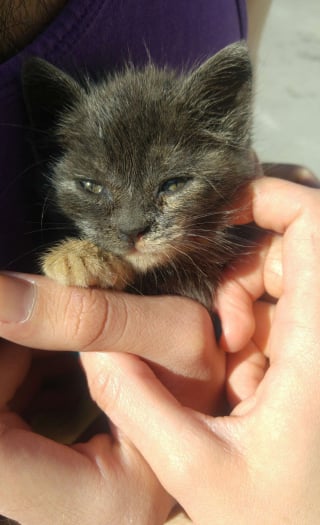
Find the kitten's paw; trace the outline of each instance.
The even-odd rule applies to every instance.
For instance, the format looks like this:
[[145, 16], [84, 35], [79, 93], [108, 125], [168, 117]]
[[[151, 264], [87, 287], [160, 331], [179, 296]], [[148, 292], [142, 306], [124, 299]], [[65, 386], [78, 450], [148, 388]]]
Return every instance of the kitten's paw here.
[[111, 254], [102, 251], [99, 247], [88, 241], [77, 239], [68, 239], [49, 250], [42, 258], [41, 262], [42, 270], [44, 274], [62, 284], [70, 286], [110, 288], [121, 290], [125, 288], [132, 280], [132, 270], [129, 265]]

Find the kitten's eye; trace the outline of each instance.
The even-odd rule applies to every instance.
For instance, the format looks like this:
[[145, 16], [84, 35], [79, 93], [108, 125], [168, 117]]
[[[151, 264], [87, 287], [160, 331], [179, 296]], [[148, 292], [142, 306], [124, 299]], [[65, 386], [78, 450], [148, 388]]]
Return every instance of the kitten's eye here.
[[81, 187], [86, 191], [97, 195], [101, 194], [103, 192], [104, 188], [102, 185], [96, 183], [96, 182], [89, 180], [80, 180], [79, 182]]
[[190, 179], [191, 178], [185, 177], [176, 177], [178, 178], [174, 178], [167, 181], [161, 185], [159, 193], [173, 194], [183, 189], [186, 184]]

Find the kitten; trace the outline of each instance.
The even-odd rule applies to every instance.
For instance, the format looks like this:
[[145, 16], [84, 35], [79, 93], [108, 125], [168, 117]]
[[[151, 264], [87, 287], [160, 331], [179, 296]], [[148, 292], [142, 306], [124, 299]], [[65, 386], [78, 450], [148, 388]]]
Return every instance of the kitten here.
[[23, 78], [25, 97], [34, 128], [40, 130], [42, 136], [50, 137], [50, 145], [41, 141], [37, 145], [41, 155], [51, 148], [49, 176], [54, 192], [54, 204], [76, 227], [77, 235], [54, 246], [43, 256], [42, 265], [45, 274], [67, 285], [95, 286], [146, 294], [178, 294], [195, 299], [211, 310], [213, 297], [223, 270], [239, 253], [244, 242], [241, 231], [232, 226], [234, 202], [255, 174], [255, 164], [251, 148], [252, 71], [247, 49], [243, 42], [229, 46], [190, 72], [182, 74], [166, 68], [160, 69], [150, 63], [140, 70], [129, 65], [121, 72], [106, 75], [96, 83], [85, 78], [81, 83], [42, 59], [30, 59], [24, 67]]

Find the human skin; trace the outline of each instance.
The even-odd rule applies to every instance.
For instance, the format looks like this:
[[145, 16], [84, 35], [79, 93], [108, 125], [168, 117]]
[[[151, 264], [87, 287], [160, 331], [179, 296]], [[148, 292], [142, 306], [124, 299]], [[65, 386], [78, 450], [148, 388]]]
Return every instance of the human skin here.
[[[8, 275], [0, 276], [0, 334], [13, 342], [2, 342], [0, 356], [0, 466], [5, 475], [0, 482], [0, 512], [25, 525], [51, 525], [57, 523], [57, 515], [61, 524], [76, 525], [115, 523], [124, 524], [131, 520], [142, 525], [164, 523], [174, 501], [165, 491], [141, 456], [123, 433], [112, 427], [110, 435], [96, 436], [84, 444], [67, 447], [32, 433], [18, 413], [10, 409], [10, 402], [19, 386], [28, 376], [31, 359], [39, 359], [45, 352], [35, 353], [28, 348], [38, 348], [52, 350], [79, 350], [90, 353], [96, 362], [104, 352], [134, 352], [151, 364], [155, 372], [183, 403], [208, 413], [221, 411], [223, 402], [223, 386], [225, 375], [225, 357], [223, 351], [216, 346], [210, 317], [201, 306], [182, 298], [145, 298], [96, 290], [80, 290], [59, 286], [45, 277]], [[96, 379], [102, 386], [104, 373], [101, 369], [101, 377]], [[47, 352], [49, 361], [52, 352]]]
[[[320, 302], [319, 270], [320, 258], [320, 190], [306, 188], [286, 181], [263, 178], [253, 184], [253, 196], [250, 216], [262, 227], [274, 232], [261, 249], [233, 272], [228, 274], [219, 294], [218, 305], [224, 328], [223, 345], [230, 354], [231, 369], [227, 372], [233, 408], [230, 416], [212, 417], [181, 405], [159, 381], [145, 363], [131, 356], [106, 354], [96, 361], [84, 356], [83, 360], [94, 397], [116, 424], [138, 448], [167, 490], [182, 506], [195, 524], [245, 525], [287, 523], [291, 525], [319, 523], [320, 514], [318, 490], [320, 480], [320, 404], [318, 370], [320, 346], [320, 329], [319, 324]], [[270, 363], [262, 379], [257, 380], [255, 362], [266, 365], [266, 357]], [[101, 366], [105, 373], [103, 387], [97, 387], [96, 377], [101, 377]], [[137, 408], [133, 413], [127, 410], [128, 399]], [[275, 301], [259, 299], [266, 291]], [[149, 421], [147, 429], [141, 423]]]
[[[24, 322], [13, 322], [17, 313], [21, 316], [21, 307], [11, 304], [0, 330], [2, 336], [23, 345], [69, 350], [72, 338], [83, 352], [82, 358], [93, 397], [115, 424], [113, 438], [99, 437], [80, 447], [70, 448], [51, 442], [22, 429], [23, 423], [16, 415], [3, 411], [0, 445], [0, 463], [8, 474], [1, 487], [1, 507], [24, 524], [55, 523], [57, 504], [62, 510], [62, 516], [81, 509], [81, 523], [90, 523], [89, 519], [116, 515], [123, 506], [123, 487], [133, 515], [143, 523], [164, 523], [163, 511], [171, 505], [136, 450], [136, 446], [168, 492], [183, 506], [195, 524], [212, 524], [213, 517], [220, 524], [316, 523], [320, 515], [317, 495], [320, 473], [317, 453], [320, 437], [318, 382], [317, 366], [319, 349], [318, 316], [320, 297], [317, 275], [320, 255], [319, 230], [319, 191], [283, 181], [265, 178], [253, 183], [253, 197], [239, 221], [246, 222], [254, 218], [261, 226], [277, 233], [266, 239], [261, 248], [232, 273], [226, 274], [217, 302], [224, 329], [221, 343], [228, 354], [226, 378], [229, 402], [233, 410], [230, 416], [213, 418], [208, 414], [221, 409], [220, 388], [216, 389], [216, 404], [212, 407], [211, 388], [225, 376], [220, 351], [212, 341], [206, 312], [199, 306], [181, 298], [152, 299], [144, 311], [145, 299], [107, 293], [110, 318], [105, 328], [91, 329], [94, 317], [87, 316], [89, 303], [78, 294], [40, 278], [26, 277], [35, 281], [37, 293], [32, 312]], [[194, 377], [202, 377], [204, 386], [199, 406], [190, 406], [182, 394], [193, 385], [184, 377], [172, 395], [169, 390], [178, 385], [163, 370], [174, 366], [180, 344], [185, 349], [183, 360], [177, 367], [193, 370], [197, 362]], [[98, 483], [99, 489], [94, 509], [88, 502], [88, 515], [83, 515], [83, 498], [97, 490]], [[143, 324], [149, 326], [142, 345], [131, 345]], [[144, 480], [148, 488], [142, 506], [135, 491]], [[133, 300], [129, 305], [133, 318], [133, 324], [123, 312], [122, 300]], [[116, 496], [112, 509], [104, 493], [111, 485]], [[46, 487], [36, 508], [25, 503], [36, 500], [39, 487]], [[162, 333], [174, 334], [173, 346], [168, 349]], [[12, 276], [2, 276], [2, 291], [12, 285]], [[85, 307], [79, 323], [75, 323], [74, 307]], [[259, 299], [265, 291], [276, 299], [276, 303]], [[153, 320], [157, 319], [159, 340], [155, 346]], [[161, 382], [157, 376], [159, 367], [151, 368], [150, 361], [161, 362]], [[148, 355], [152, 355], [148, 363], [134, 354]], [[4, 314], [7, 301], [3, 301], [0, 311]], [[186, 330], [186, 340], [179, 339]], [[268, 357], [270, 367], [265, 374]], [[100, 473], [107, 484], [101, 483]], [[176, 321], [182, 332], [176, 330]]]
[[[7, 401], [13, 394], [16, 386], [20, 384], [29, 369], [30, 362], [34, 354], [26, 350], [22, 350], [18, 347], [3, 343], [1, 350], [1, 369], [3, 372], [2, 384], [3, 390], [3, 400]], [[55, 523], [57, 515], [55, 511], [53, 514], [48, 513], [48, 509], [55, 507], [47, 504], [51, 496], [53, 496], [52, 502], [59, 499], [68, 485], [72, 480], [72, 478], [68, 477], [68, 472], [66, 472], [67, 476], [65, 487], [59, 484], [59, 488], [61, 492], [58, 497], [56, 493], [58, 487], [53, 487], [49, 484], [47, 485], [43, 484], [42, 488], [46, 486], [48, 490], [47, 497], [42, 497], [42, 503], [38, 507], [38, 514], [28, 516], [28, 513], [22, 507], [15, 512], [14, 516], [22, 516], [21, 520], [24, 524], [28, 522], [25, 520], [31, 520], [30, 523]], [[32, 34], [23, 34], [20, 32], [17, 34], [16, 47], [21, 47], [34, 36], [38, 33], [49, 20], [57, 11], [57, 9], [61, 7], [64, 2], [52, 0], [47, 2], [50, 9], [50, 16], [41, 20], [38, 16], [36, 20], [34, 19]], [[2, 414], [2, 421], [4, 428], [11, 427], [9, 428], [23, 427], [25, 426], [19, 417], [13, 414], [8, 414], [7, 412]], [[150, 488], [151, 494], [151, 498], [157, 496], [160, 502], [164, 493], [158, 492], [159, 488], [157, 484], [157, 490], [154, 489], [154, 479], [149, 478], [149, 470], [144, 471], [142, 467], [140, 472], [140, 466], [138, 467], [139, 462], [141, 462], [141, 457], [135, 464], [138, 469], [139, 473], [143, 472], [146, 477], [146, 482]], [[250, 357], [251, 361], [249, 359], [243, 362], [255, 366], [255, 378], [254, 382], [257, 382], [262, 370], [263, 370], [264, 362], [257, 353], [253, 353]], [[16, 489], [21, 489], [26, 491], [26, 499], [33, 499], [37, 497], [36, 493], [29, 492], [32, 481], [36, 478], [23, 478], [19, 477], [18, 484], [15, 485]], [[82, 498], [83, 494], [79, 488], [79, 494], [76, 494], [74, 501], [75, 506], [72, 510], [72, 500], [68, 498], [69, 521], [70, 519], [70, 513], [75, 515], [74, 522], [77, 523], [77, 513], [74, 509], [82, 509], [83, 502], [88, 501]], [[187, 361], [187, 365], [179, 361], [179, 363], [173, 367], [176, 372], [176, 366], [181, 365], [183, 369], [188, 367], [192, 361], [196, 359], [196, 354], [198, 359], [202, 360], [201, 348], [198, 355], [199, 348], [196, 347], [190, 351], [192, 355], [191, 361]], [[6, 508], [12, 508], [16, 509], [17, 501], [13, 499], [17, 493], [13, 491], [9, 496], [5, 503]], [[33, 457], [31, 453], [30, 457], [27, 455], [23, 458], [28, 460], [30, 462], [20, 463], [22, 469], [30, 467], [31, 470], [36, 464], [33, 463]], [[169, 373], [169, 379], [165, 378], [166, 373], [162, 374], [161, 378], [170, 389], [170, 382], [173, 386], [176, 382], [171, 380], [173, 376]], [[51, 442], [48, 447], [40, 448], [44, 451], [43, 458], [46, 458], [46, 454], [51, 454], [52, 450]], [[49, 473], [49, 478], [57, 475], [62, 475], [64, 471], [54, 470], [53, 467]], [[57, 337], [61, 328], [57, 325], [62, 320], [57, 318], [55, 321], [56, 332], [55, 333]], [[152, 506], [149, 501], [145, 506], [145, 515], [149, 516], [148, 504]], [[255, 3], [257, 7], [270, 3], [261, 1]], [[176, 315], [176, 309], [170, 310], [170, 307], [167, 312], [170, 315]], [[39, 446], [38, 439], [34, 442], [28, 442], [29, 445]], [[168, 371], [173, 363], [174, 359], [169, 359], [168, 365]], [[133, 485], [136, 481], [136, 473], [132, 473], [132, 478]], [[97, 504], [96, 507], [93, 511], [93, 515], [101, 509]], [[190, 387], [181, 387], [183, 391], [188, 392]], [[28, 6], [31, 7], [37, 3], [33, 2], [28, 2]], [[162, 371], [163, 363], [162, 359], [161, 370], [156, 366], [158, 372]], [[238, 386], [235, 390], [238, 391], [242, 391], [242, 387]], [[235, 374], [233, 372], [233, 384], [238, 382], [234, 378]], [[7, 492], [3, 491], [3, 498], [6, 498]], [[176, 350], [173, 350], [173, 357], [176, 358]], [[41, 14], [39, 10], [35, 11], [35, 15]], [[207, 406], [204, 402], [203, 409], [205, 411]], [[230, 389], [230, 398], [232, 398], [232, 389]], [[6, 2], [2, 2], [1, 7], [3, 8]], [[24, 504], [19, 496], [19, 503]], [[132, 457], [139, 457], [135, 456], [136, 452], [132, 453]], [[87, 506], [88, 512], [91, 511], [90, 506]], [[87, 471], [83, 469], [84, 474], [88, 475]], [[250, 26], [254, 28], [254, 24], [249, 24], [249, 30]], [[258, 361], [256, 364], [255, 360], [258, 355]], [[249, 3], [249, 16], [250, 14], [250, 1]], [[243, 385], [245, 381], [241, 381], [240, 384]], [[43, 442], [41, 442], [41, 447], [44, 447]], [[194, 397], [194, 395], [190, 393], [190, 397]], [[12, 448], [12, 454], [16, 453]], [[17, 479], [13, 479], [14, 483], [16, 483]], [[10, 486], [7, 485], [7, 489], [8, 491]], [[13, 6], [13, 1], [9, 3]], [[166, 328], [164, 328], [164, 333], [166, 333]], [[234, 361], [237, 361], [238, 355], [237, 356]], [[175, 391], [174, 391], [175, 395], [179, 394]], [[182, 398], [182, 401], [186, 402], [187, 401]], [[41, 469], [41, 464], [39, 464], [39, 469]], [[117, 515], [117, 519], [119, 520], [119, 515]], [[170, 506], [171, 502], [166, 505]], [[14, 27], [18, 28], [18, 24]], [[139, 349], [137, 349], [137, 353], [139, 353]], [[99, 481], [99, 477], [95, 480]], [[78, 485], [80, 481], [77, 479]], [[149, 479], [151, 483], [147, 483]], [[52, 494], [49, 490], [53, 490]], [[140, 504], [137, 500], [136, 504]], [[28, 512], [32, 512], [30, 508]], [[41, 519], [41, 511], [43, 516]], [[156, 355], [154, 360], [157, 360]], [[203, 408], [200, 405], [199, 409]], [[41, 481], [41, 476], [38, 480]], [[59, 455], [61, 451], [59, 448]], [[93, 482], [93, 489], [95, 486]], [[10, 506], [12, 502], [13, 507]], [[86, 518], [82, 515], [83, 519]], [[20, 1], [19, 4], [23, 4]], [[1, 42], [4, 42], [3, 38]], [[226, 323], [228, 321], [224, 319]], [[180, 343], [184, 345], [184, 342]], [[36, 342], [34, 346], [37, 346]], [[162, 348], [160, 344], [160, 350]], [[188, 348], [186, 354], [189, 351]], [[129, 446], [127, 450], [131, 448]], [[122, 492], [121, 496], [124, 496]], [[63, 504], [61, 508], [63, 510]], [[119, 501], [121, 502], [121, 497]], [[59, 343], [59, 336], [58, 341]]]
[[32, 41], [54, 17], [68, 0], [1, 0], [0, 9], [0, 62], [5, 60], [16, 53]]

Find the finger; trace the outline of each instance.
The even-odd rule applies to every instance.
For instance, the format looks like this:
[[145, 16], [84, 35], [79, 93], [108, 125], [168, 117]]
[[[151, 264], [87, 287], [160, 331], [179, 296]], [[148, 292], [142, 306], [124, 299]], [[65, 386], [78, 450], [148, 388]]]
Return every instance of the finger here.
[[255, 331], [252, 339], [254, 344], [260, 353], [264, 355], [268, 360], [270, 357], [270, 336], [272, 328], [272, 324], [275, 316], [276, 305], [266, 301], [260, 300], [255, 303], [253, 307], [255, 319]]
[[192, 525], [192, 523], [188, 516], [184, 513], [184, 511], [179, 508], [175, 509], [172, 514], [166, 522], [166, 524], [171, 525]]
[[30, 367], [31, 361], [31, 351], [6, 341], [2, 341], [0, 348], [0, 410], [5, 409], [8, 402], [12, 399], [14, 395], [26, 376]]
[[[208, 501], [213, 501], [212, 487], [222, 487], [224, 475], [228, 468], [229, 461], [225, 443], [215, 438], [204, 419], [189, 409], [183, 408], [156, 378], [150, 368], [143, 362], [134, 356], [119, 354], [101, 354], [92, 359], [93, 355], [85, 354], [82, 359], [87, 374], [90, 390], [96, 392], [99, 404], [116, 426], [122, 430], [141, 452], [168, 492], [176, 498], [191, 518], [198, 522]], [[214, 470], [208, 462], [208, 457], [213, 458]], [[199, 479], [199, 465], [202, 465], [202, 475]], [[104, 374], [99, 373], [103, 362]]]
[[[291, 321], [283, 319], [283, 327], [293, 324], [298, 331], [303, 328], [302, 333], [307, 333], [309, 319], [314, 317], [314, 313], [319, 307], [319, 293], [318, 270], [320, 254], [320, 236], [318, 226], [320, 220], [319, 191], [281, 180], [262, 178], [252, 185], [254, 196], [252, 203], [252, 215], [250, 220], [255, 220], [261, 227], [270, 229], [281, 235], [274, 236], [270, 244], [263, 247], [254, 255], [245, 259], [234, 271], [227, 273], [217, 299], [217, 307], [222, 321], [223, 333], [221, 343], [228, 351], [237, 351], [248, 342], [254, 330], [254, 319], [251, 308], [252, 303], [265, 292], [278, 299], [285, 292], [285, 310], [291, 317]], [[311, 289], [313, 299], [310, 301]], [[301, 340], [301, 334], [297, 340]]]
[[[83, 502], [86, 494], [98, 489], [99, 485], [98, 474], [90, 460], [86, 457], [75, 452], [71, 449], [56, 444], [27, 431], [11, 427], [1, 421], [0, 426], [0, 462], [2, 470], [5, 475], [1, 476], [0, 485], [0, 509], [1, 513], [24, 524], [39, 523], [50, 525], [57, 522], [57, 515], [61, 524], [76, 524], [80, 522], [84, 525], [92, 523], [88, 516], [84, 516], [83, 509]], [[69, 490], [72, 486], [72, 496]]]
[[[320, 188], [320, 183], [319, 179], [314, 173], [304, 166], [290, 164], [268, 163], [260, 164], [255, 154], [254, 153], [255, 163], [256, 179], [263, 178], [264, 173], [270, 180], [274, 179], [289, 181], [289, 183], [295, 183], [312, 188]], [[249, 202], [252, 197], [251, 191], [255, 186], [255, 182], [247, 189], [246, 194], [242, 194], [234, 201], [235, 213], [234, 219], [236, 224], [244, 224], [252, 221], [252, 215], [250, 211], [251, 206]]]
[[270, 235], [265, 237], [254, 253], [243, 259], [235, 268], [226, 272], [222, 283], [218, 290], [215, 306], [219, 314], [223, 329], [220, 343], [228, 352], [236, 352], [245, 347], [254, 333], [256, 320], [253, 310], [253, 305], [257, 299], [267, 293], [271, 298], [278, 299], [282, 292], [282, 237], [277, 235]]
[[259, 300], [254, 303], [252, 307], [255, 321], [255, 329], [251, 339], [247, 345], [242, 349], [235, 353], [230, 354], [227, 359], [227, 382], [226, 386], [229, 404], [233, 409], [233, 414], [238, 416], [248, 412], [253, 406], [255, 402], [254, 396], [269, 367], [269, 359], [270, 355], [269, 342], [269, 338], [275, 309], [275, 305], [269, 302]]
[[[268, 367], [268, 362], [265, 356], [253, 341], [252, 341], [241, 351], [228, 355], [227, 368], [227, 393], [230, 406], [233, 410], [237, 406], [236, 411], [233, 411], [233, 415], [240, 415], [244, 412], [243, 402], [245, 402], [253, 396], [262, 380]], [[244, 410], [248, 410], [247, 402]], [[238, 403], [242, 403], [241, 407]]]
[[89, 443], [66, 447], [20, 428], [16, 421], [0, 418], [0, 462], [3, 474], [0, 480], [0, 513], [27, 525], [39, 524], [48, 525], [59, 523], [59, 525], [103, 525], [107, 523], [126, 523], [133, 519], [135, 523], [163, 523], [173, 504], [172, 499], [165, 492], [136, 449], [127, 442], [117, 441], [115, 446], [111, 437], [106, 435], [95, 436]]
[[[64, 287], [45, 277], [16, 275], [0, 275], [0, 314], [2, 318], [0, 325], [0, 334], [7, 339], [29, 347], [53, 350], [108, 351], [135, 352], [152, 360], [155, 355], [159, 356], [163, 352], [167, 352], [169, 341], [172, 354], [172, 362], [177, 361], [177, 369], [183, 360], [184, 343], [191, 349], [195, 348], [194, 355], [196, 359], [198, 349], [213, 344], [213, 331], [210, 317], [204, 308], [191, 300], [177, 297], [142, 297], [126, 294], [99, 290]], [[17, 313], [23, 316], [19, 321]], [[5, 300], [10, 295], [10, 301]]]
[[[283, 252], [296, 254], [299, 245], [299, 257], [292, 257], [290, 261], [290, 279], [294, 274], [302, 276], [306, 273], [306, 262], [314, 264], [308, 274], [314, 275], [313, 270], [317, 264], [318, 252], [315, 252], [311, 238], [316, 239], [319, 234], [317, 226], [317, 216], [320, 220], [319, 203], [320, 195], [318, 190], [308, 188], [282, 180], [265, 177], [254, 182], [251, 187], [253, 195], [248, 197], [252, 203], [251, 214], [247, 216], [247, 221], [254, 221], [264, 229], [272, 230], [281, 236], [267, 237], [255, 254], [244, 259], [237, 267], [235, 271], [227, 272], [219, 294], [217, 304], [221, 318], [225, 317], [223, 324], [226, 338], [228, 331], [228, 319], [232, 317], [232, 326], [236, 312], [244, 319], [250, 319], [248, 304], [266, 292], [273, 297], [279, 298], [283, 290]], [[290, 226], [290, 235], [285, 235], [289, 243], [284, 251], [282, 244], [282, 236]], [[254, 328], [249, 320], [241, 331], [247, 334]], [[290, 280], [290, 285], [293, 290], [297, 288]], [[233, 349], [232, 340], [226, 345]], [[225, 339], [221, 341], [226, 343]]]
[[[225, 387], [226, 367], [225, 353], [220, 348], [216, 346], [205, 357], [200, 354], [196, 359], [189, 361], [188, 352], [184, 352], [185, 356], [183, 366], [178, 370], [174, 370], [175, 365], [173, 364], [168, 367], [162, 366], [147, 359], [146, 361], [158, 379], [171, 393], [182, 404], [204, 413], [217, 414], [225, 413], [226, 407]], [[103, 411], [104, 406], [100, 406], [99, 397], [100, 395], [99, 384], [104, 382], [105, 371], [104, 358], [105, 353], [98, 353], [89, 352], [81, 354], [81, 360], [86, 363], [86, 367], [90, 367], [90, 361], [94, 363], [95, 382], [96, 388], [92, 388], [90, 392], [91, 396], [95, 402]], [[161, 360], [160, 356], [157, 360]]]
[[315, 174], [306, 167], [292, 164], [267, 163], [263, 163], [262, 167], [264, 174], [270, 177], [274, 177], [282, 179], [301, 184], [307, 186], [315, 188], [319, 188], [320, 181]]
[[253, 182], [251, 187], [253, 192], [252, 207], [252, 220], [261, 227], [265, 229], [269, 229], [282, 235], [286, 230], [295, 220], [303, 215], [309, 207], [318, 214], [320, 195], [317, 189], [307, 187], [287, 181], [270, 177], [263, 177], [258, 180]]
[[[310, 338], [310, 333], [317, 334], [318, 330], [318, 317], [316, 313], [320, 307], [320, 290], [319, 273], [320, 251], [320, 233], [319, 229], [320, 217], [320, 192], [316, 189], [311, 189], [284, 181], [263, 179], [256, 184], [253, 202], [253, 215], [257, 223], [266, 228], [270, 228], [279, 233], [283, 234], [282, 249], [282, 265], [283, 269], [281, 302], [278, 308], [282, 325], [281, 333], [285, 336], [285, 330], [293, 336], [292, 329], [297, 335], [297, 341], [304, 338], [307, 342]], [[267, 208], [268, 213], [264, 213]]]

